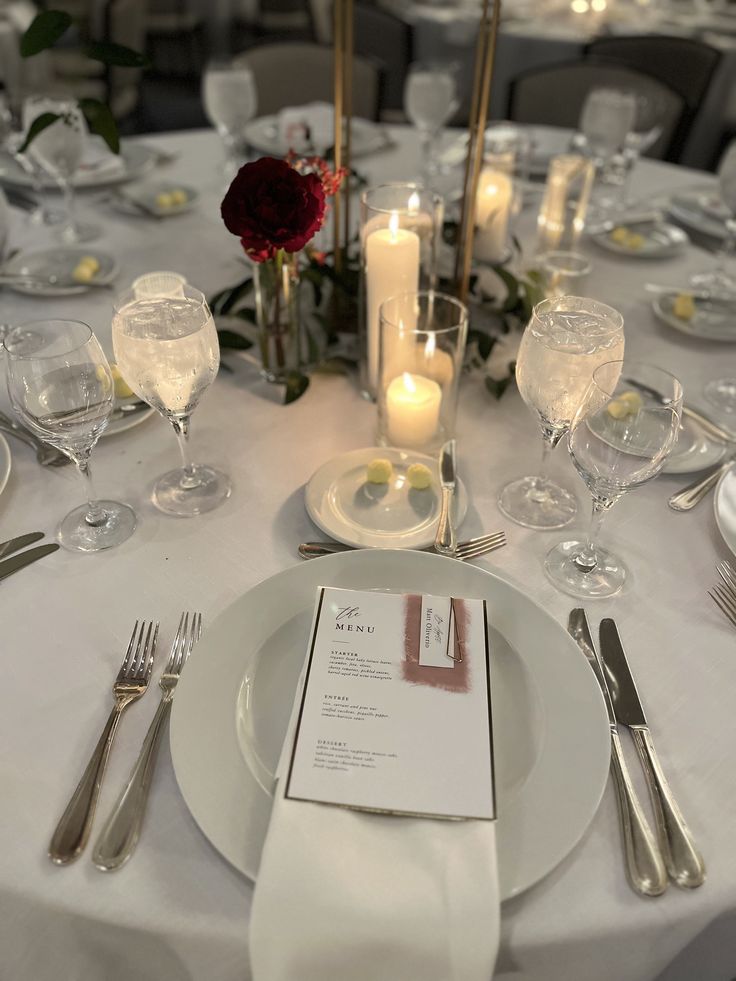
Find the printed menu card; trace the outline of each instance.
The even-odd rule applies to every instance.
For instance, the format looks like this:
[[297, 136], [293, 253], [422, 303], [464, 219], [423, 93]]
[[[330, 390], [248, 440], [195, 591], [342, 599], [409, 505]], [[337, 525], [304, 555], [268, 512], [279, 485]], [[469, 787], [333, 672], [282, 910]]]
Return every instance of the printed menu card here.
[[285, 791], [286, 798], [335, 804], [366, 810], [440, 818], [495, 819], [493, 747], [486, 601], [412, 594], [395, 594], [324, 587], [319, 590]]

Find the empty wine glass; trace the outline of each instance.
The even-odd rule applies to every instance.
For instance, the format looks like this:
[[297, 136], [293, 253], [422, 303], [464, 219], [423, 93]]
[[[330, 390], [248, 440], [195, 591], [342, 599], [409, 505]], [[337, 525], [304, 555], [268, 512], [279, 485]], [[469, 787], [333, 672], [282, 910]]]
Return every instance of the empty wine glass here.
[[244, 131], [247, 124], [257, 113], [257, 90], [254, 77], [249, 67], [226, 61], [212, 61], [207, 64], [203, 77], [202, 96], [206, 115], [222, 139], [225, 151], [225, 176], [229, 180], [240, 167], [247, 152]]
[[417, 128], [420, 136], [423, 165], [426, 175], [433, 175], [436, 171], [436, 150], [437, 138], [443, 126], [453, 115], [458, 107], [456, 68], [450, 64], [414, 63], [409, 66], [404, 88], [404, 106], [407, 117]]
[[536, 306], [521, 341], [516, 364], [516, 381], [522, 398], [539, 419], [543, 441], [543, 452], [539, 475], [520, 478], [505, 486], [498, 500], [499, 509], [508, 517], [525, 527], [540, 529], [563, 527], [573, 519], [577, 510], [575, 496], [546, 477], [549, 454], [566, 432], [596, 368], [603, 363], [624, 356], [623, 316], [612, 308], [589, 298], [564, 296], [543, 301]]
[[61, 450], [75, 463], [87, 486], [88, 503], [75, 509], [62, 520], [57, 533], [58, 541], [69, 550], [95, 551], [121, 544], [132, 534], [137, 523], [132, 508], [117, 502], [97, 499], [93, 488], [89, 466], [90, 452], [107, 425], [113, 408], [114, 392], [111, 371], [102, 349], [89, 326], [78, 321], [48, 320], [23, 324], [8, 331], [3, 340], [6, 355], [6, 375], [8, 391], [14, 409], [23, 423], [44, 441]]
[[183, 285], [179, 296], [162, 296], [140, 297], [132, 290], [126, 291], [115, 303], [113, 321], [113, 343], [116, 362], [122, 374], [133, 391], [171, 423], [178, 440], [182, 458], [182, 467], [168, 472], [156, 481], [152, 497], [154, 503], [161, 511], [178, 516], [198, 515], [216, 508], [230, 495], [231, 485], [227, 476], [211, 467], [190, 462], [188, 440], [191, 414], [216, 376], [219, 365], [219, 345], [213, 318], [203, 294], [189, 285]]
[[62, 242], [69, 244], [91, 241], [99, 237], [100, 231], [99, 227], [89, 223], [81, 223], [76, 220], [73, 178], [81, 162], [86, 142], [86, 124], [76, 101], [68, 98], [56, 98], [42, 95], [28, 97], [23, 103], [23, 124], [26, 134], [35, 119], [45, 113], [56, 113], [60, 118], [39, 133], [30, 144], [28, 154], [58, 185], [64, 197], [66, 215], [59, 227], [59, 236]]
[[546, 574], [558, 588], [574, 596], [595, 598], [614, 595], [622, 588], [627, 576], [626, 566], [620, 558], [598, 544], [597, 539], [603, 518], [623, 494], [653, 478], [660, 472], [677, 440], [682, 410], [682, 386], [675, 377], [657, 366], [613, 361], [598, 367], [571, 424], [568, 447], [574, 466], [592, 494], [593, 504], [592, 522], [587, 539], [561, 542], [548, 553], [545, 563]]

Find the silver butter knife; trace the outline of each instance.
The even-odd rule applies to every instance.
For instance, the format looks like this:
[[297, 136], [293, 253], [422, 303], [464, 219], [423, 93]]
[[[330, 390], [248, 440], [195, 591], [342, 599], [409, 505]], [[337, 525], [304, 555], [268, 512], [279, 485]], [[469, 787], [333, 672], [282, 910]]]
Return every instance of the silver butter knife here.
[[0, 562], [0, 581], [38, 560], [58, 550], [60, 546], [55, 543], [48, 543], [15, 555]]
[[732, 455], [723, 462], [716, 465], [708, 470], [692, 483], [674, 494], [668, 499], [668, 504], [671, 509], [682, 512], [690, 510], [696, 506], [718, 482], [723, 474], [736, 463], [736, 456]]
[[44, 532], [32, 532], [9, 540], [0, 544], [0, 560], [38, 541], [44, 537]]
[[452, 438], [443, 445], [440, 455], [440, 477], [442, 496], [441, 509], [434, 546], [435, 550], [441, 554], [450, 555], [454, 553], [457, 547], [457, 539], [452, 514], [452, 507], [456, 485], [456, 442]]
[[686, 888], [696, 888], [706, 880], [704, 862], [693, 841], [692, 836], [676, 804], [657, 757], [641, 701], [623, 649], [615, 621], [607, 617], [600, 623], [600, 645], [601, 657], [609, 684], [617, 720], [629, 728], [640, 757], [652, 801], [659, 840], [668, 874], [677, 885]]
[[608, 713], [611, 741], [611, 769], [617, 796], [625, 857], [627, 877], [633, 889], [641, 895], [654, 897], [663, 894], [667, 887], [667, 873], [655, 839], [649, 826], [633, 786], [623, 753], [618, 732], [616, 716], [603, 668], [593, 642], [585, 612], [582, 608], [572, 609], [569, 616], [568, 631], [585, 655], [598, 681]]

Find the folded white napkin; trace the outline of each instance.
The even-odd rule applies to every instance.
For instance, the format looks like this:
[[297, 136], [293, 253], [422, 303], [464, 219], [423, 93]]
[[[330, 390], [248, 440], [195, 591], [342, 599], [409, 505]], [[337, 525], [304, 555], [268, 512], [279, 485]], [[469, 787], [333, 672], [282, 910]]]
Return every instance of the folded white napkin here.
[[[500, 909], [497, 873], [495, 822], [441, 820], [372, 814], [329, 805], [284, 799], [285, 779], [279, 779], [269, 828], [261, 860], [251, 917], [250, 950], [254, 981], [490, 981], [498, 950]], [[296, 721], [292, 717], [279, 767], [279, 775], [286, 774]]]
[[122, 175], [125, 171], [125, 163], [121, 157], [111, 152], [101, 137], [89, 135], [86, 141], [84, 153], [74, 182], [79, 185], [91, 181], [96, 181], [103, 177], [108, 178]]
[[314, 102], [300, 106], [285, 108], [278, 113], [278, 128], [279, 140], [286, 146], [300, 152], [313, 148], [321, 153], [334, 142], [334, 114], [332, 105], [322, 102]]

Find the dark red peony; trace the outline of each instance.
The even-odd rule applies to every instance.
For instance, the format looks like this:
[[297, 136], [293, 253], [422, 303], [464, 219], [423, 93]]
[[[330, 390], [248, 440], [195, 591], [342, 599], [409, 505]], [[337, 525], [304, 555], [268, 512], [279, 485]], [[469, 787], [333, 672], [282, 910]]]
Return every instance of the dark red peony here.
[[269, 157], [264, 157], [242, 166], [229, 188], [221, 205], [222, 218], [228, 230], [239, 237], [246, 253], [255, 261], [260, 262], [273, 258], [278, 250], [294, 253], [303, 248], [321, 227], [325, 211], [325, 195], [322, 182], [315, 174], [301, 174], [285, 161]]

